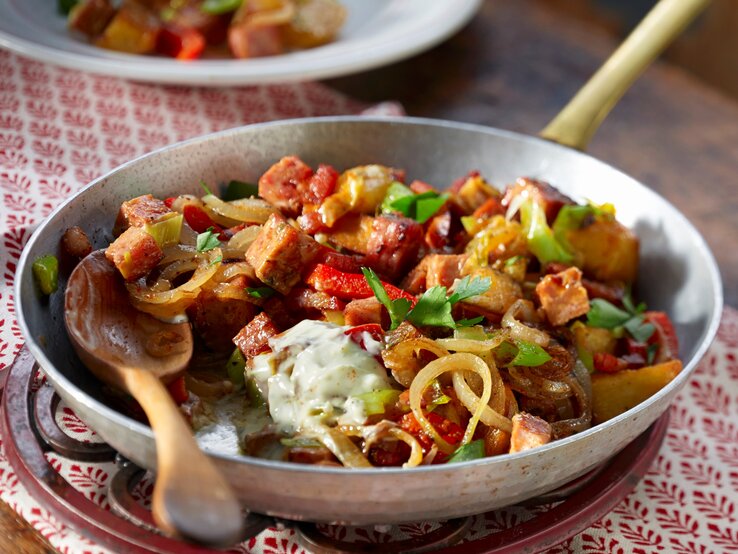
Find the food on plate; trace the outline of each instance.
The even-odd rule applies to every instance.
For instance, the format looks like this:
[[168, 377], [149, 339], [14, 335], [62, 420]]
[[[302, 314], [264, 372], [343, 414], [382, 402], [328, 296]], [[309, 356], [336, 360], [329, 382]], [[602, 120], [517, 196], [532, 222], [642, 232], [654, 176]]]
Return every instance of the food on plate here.
[[[201, 443], [216, 449], [224, 443], [244, 454], [303, 463], [356, 467], [413, 466], [457, 462], [532, 449], [585, 430], [633, 407], [669, 383], [681, 371], [676, 334], [667, 315], [635, 302], [631, 291], [638, 271], [638, 237], [616, 219], [612, 204], [577, 203], [544, 181], [522, 177], [501, 192], [475, 171], [457, 180], [445, 191], [421, 180], [408, 181], [404, 170], [373, 164], [339, 171], [324, 163], [315, 168], [290, 155], [273, 164], [254, 184], [231, 180], [218, 197], [202, 182], [203, 196], [183, 195], [160, 199], [145, 194], [122, 203], [106, 255], [125, 281], [133, 307], [168, 322], [190, 321], [198, 344], [186, 376], [171, 389], [190, 417]], [[224, 432], [225, 419], [233, 428]]]
[[187, 60], [208, 56], [230, 55], [236, 58], [251, 58], [281, 54], [288, 51], [315, 47], [334, 41], [346, 18], [346, 9], [336, 0], [124, 0], [120, 3], [109, 0], [60, 0], [59, 7], [61, 12], [68, 15], [68, 25], [70, 29], [85, 36], [94, 44], [102, 48], [135, 54], [155, 54]]

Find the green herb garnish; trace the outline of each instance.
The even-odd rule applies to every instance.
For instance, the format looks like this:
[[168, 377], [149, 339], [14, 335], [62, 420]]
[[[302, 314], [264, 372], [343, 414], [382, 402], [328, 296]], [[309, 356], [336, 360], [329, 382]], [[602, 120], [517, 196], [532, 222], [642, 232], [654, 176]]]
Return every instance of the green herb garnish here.
[[265, 286], [263, 287], [258, 287], [254, 288], [250, 287], [247, 287], [246, 290], [250, 296], [254, 298], [261, 299], [266, 299], [272, 297], [275, 293], [274, 289]]
[[590, 301], [590, 310], [587, 314], [587, 322], [590, 326], [611, 329], [617, 334], [623, 327], [637, 342], [645, 342], [654, 334], [655, 328], [651, 323], [645, 322], [645, 317], [642, 312], [646, 310], [645, 304], [634, 305], [628, 293], [623, 299], [625, 310], [619, 308], [606, 300], [597, 298]]
[[485, 457], [485, 451], [484, 440], [478, 439], [460, 447], [451, 455], [447, 461], [447, 463], [455, 463], [475, 460]]
[[198, 252], [206, 252], [220, 246], [220, 242], [217, 236], [214, 232], [214, 227], [209, 227], [205, 232], [198, 234], [196, 241], [196, 248]]
[[396, 211], [401, 213], [407, 217], [411, 218], [422, 224], [429, 220], [444, 204], [448, 198], [448, 194], [439, 194], [433, 191], [429, 191], [418, 194], [414, 194], [411, 189], [402, 184], [397, 182], [393, 182], [388, 189], [381, 207], [382, 211], [389, 212]]
[[258, 185], [251, 183], [234, 180], [231, 180], [227, 185], [226, 190], [222, 197], [223, 201], [231, 201], [246, 198], [258, 196]]

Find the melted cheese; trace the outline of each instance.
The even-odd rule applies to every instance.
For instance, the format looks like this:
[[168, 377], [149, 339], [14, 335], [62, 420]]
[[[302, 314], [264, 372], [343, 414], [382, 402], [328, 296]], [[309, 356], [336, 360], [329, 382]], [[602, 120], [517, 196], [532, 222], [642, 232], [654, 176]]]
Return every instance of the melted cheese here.
[[369, 352], [379, 352], [381, 346], [367, 334], [362, 337], [369, 353], [343, 333], [348, 328], [318, 321], [304, 320], [289, 330], [270, 339], [271, 353], [262, 354], [252, 359], [249, 372], [268, 403], [270, 414], [276, 424], [285, 432], [294, 432], [300, 429], [305, 429], [316, 423], [328, 425], [361, 425], [366, 419], [364, 404], [357, 396], [373, 391], [390, 388], [390, 382], [385, 369]]

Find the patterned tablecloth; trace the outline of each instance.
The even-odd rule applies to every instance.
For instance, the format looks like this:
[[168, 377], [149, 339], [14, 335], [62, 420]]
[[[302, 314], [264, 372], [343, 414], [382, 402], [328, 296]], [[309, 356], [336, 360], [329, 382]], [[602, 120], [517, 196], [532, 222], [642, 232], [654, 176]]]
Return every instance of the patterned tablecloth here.
[[[3, 238], [0, 253], [0, 370], [7, 368], [22, 345], [22, 336], [15, 320], [12, 287], [17, 260], [34, 224], [46, 217], [55, 206], [86, 183], [119, 164], [158, 147], [193, 136], [253, 122], [305, 116], [356, 113], [367, 108], [317, 83], [220, 89], [198, 89], [140, 84], [60, 69], [0, 51], [0, 232]], [[699, 553], [738, 552], [738, 311], [728, 308], [724, 313], [718, 339], [673, 407], [667, 439], [653, 467], [633, 492], [606, 517], [551, 552], [590, 552], [637, 553], [658, 552]], [[0, 451], [0, 497], [28, 521], [59, 551], [69, 553], [107, 553], [55, 520], [23, 488]], [[103, 464], [80, 464], [49, 454], [50, 460], [79, 491], [105, 505], [105, 488], [112, 468]], [[237, 550], [242, 552], [301, 553], [292, 532], [269, 529]], [[510, 510], [476, 518], [472, 533], [484, 533], [510, 525], [511, 520], [531, 517], [532, 511]], [[70, 410], [62, 407], [59, 417], [71, 435], [88, 436], [89, 432]], [[400, 114], [402, 109], [392, 103], [372, 108], [375, 113]], [[422, 531], [426, 524], [417, 524], [401, 529], [407, 536]], [[363, 538], [368, 541], [384, 541], [383, 532], [371, 531]]]

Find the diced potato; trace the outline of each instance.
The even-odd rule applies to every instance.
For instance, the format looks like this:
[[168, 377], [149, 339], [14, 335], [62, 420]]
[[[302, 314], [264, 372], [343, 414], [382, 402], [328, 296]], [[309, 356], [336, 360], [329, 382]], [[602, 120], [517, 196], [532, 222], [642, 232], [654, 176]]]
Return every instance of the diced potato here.
[[582, 268], [585, 274], [599, 281], [623, 281], [631, 284], [636, 278], [638, 267], [639, 243], [637, 236], [626, 227], [613, 219], [600, 219], [577, 230], [572, 230], [567, 233], [568, 242], [583, 259]]
[[309, 48], [321, 45], [332, 41], [342, 26], [346, 18], [346, 8], [336, 0], [299, 0], [295, 3], [296, 13], [291, 22], [283, 28], [282, 35], [286, 45], [291, 48]]
[[571, 328], [577, 348], [584, 350], [592, 354], [597, 353], [605, 353], [614, 354], [617, 340], [610, 329], [591, 327], [580, 322], [576, 322]]
[[349, 214], [337, 221], [333, 228], [323, 234], [332, 243], [348, 250], [362, 254], [367, 254], [369, 240], [372, 232], [374, 217], [366, 215], [357, 215]]
[[325, 199], [319, 210], [323, 223], [329, 227], [333, 226], [337, 220], [347, 213], [359, 213], [372, 214], [382, 202], [389, 186], [395, 179], [393, 169], [379, 165], [355, 166], [341, 174], [338, 180], [335, 193]]
[[135, 2], [127, 1], [120, 9], [107, 26], [102, 34], [94, 43], [100, 47], [135, 54], [144, 54], [154, 52], [156, 45], [156, 41], [159, 30], [159, 24], [153, 14]]
[[597, 424], [611, 419], [637, 405], [657, 392], [675, 378], [683, 368], [680, 360], [672, 360], [663, 363], [634, 370], [624, 370], [613, 373], [597, 373], [592, 376], [592, 385], [593, 423]]

